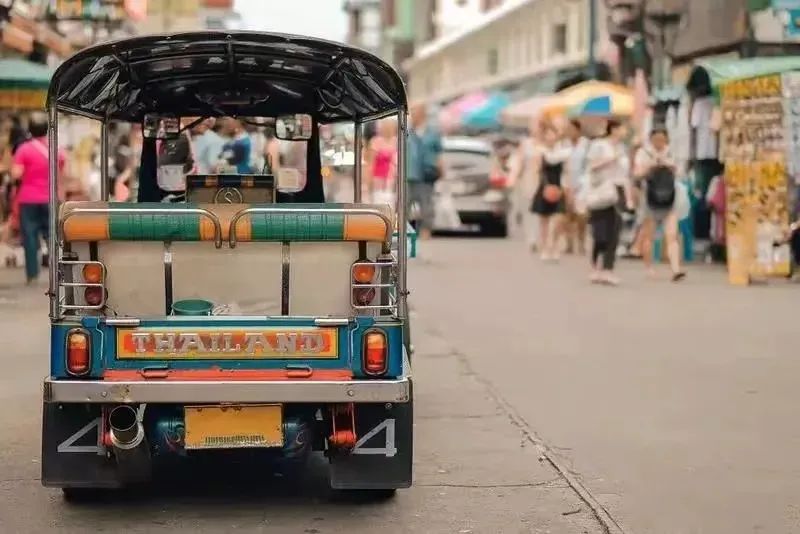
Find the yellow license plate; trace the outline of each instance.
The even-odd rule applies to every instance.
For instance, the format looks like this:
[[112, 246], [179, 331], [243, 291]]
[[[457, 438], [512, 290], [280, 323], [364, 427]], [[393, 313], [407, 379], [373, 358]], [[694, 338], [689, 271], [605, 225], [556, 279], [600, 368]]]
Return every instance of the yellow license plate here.
[[282, 423], [282, 405], [233, 405], [229, 406], [185, 406], [185, 449], [218, 449], [283, 447], [284, 437]]

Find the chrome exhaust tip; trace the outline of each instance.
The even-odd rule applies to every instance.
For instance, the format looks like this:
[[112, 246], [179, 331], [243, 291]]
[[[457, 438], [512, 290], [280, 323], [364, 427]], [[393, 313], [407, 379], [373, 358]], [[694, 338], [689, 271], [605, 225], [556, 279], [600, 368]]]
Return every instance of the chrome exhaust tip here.
[[145, 435], [144, 429], [142, 424], [138, 419], [138, 413], [132, 406], [122, 405], [114, 408], [109, 414], [108, 418], [110, 439], [113, 446], [118, 449], [129, 450], [136, 448], [144, 441]]
[[118, 475], [123, 482], [128, 483], [146, 482], [150, 480], [152, 463], [150, 449], [146, 439], [144, 427], [139, 418], [139, 414], [135, 407], [122, 405], [112, 409], [108, 416], [109, 436], [118, 469]]

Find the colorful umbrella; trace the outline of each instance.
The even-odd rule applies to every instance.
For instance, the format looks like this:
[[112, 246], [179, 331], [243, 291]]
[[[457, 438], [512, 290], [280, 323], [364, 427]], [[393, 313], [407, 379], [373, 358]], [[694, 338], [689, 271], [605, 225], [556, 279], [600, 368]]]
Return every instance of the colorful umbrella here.
[[505, 126], [513, 128], [528, 128], [532, 120], [541, 114], [542, 110], [553, 97], [549, 95], [537, 95], [508, 106], [501, 112], [500, 117], [501, 123]]
[[623, 99], [630, 98], [632, 109], [632, 92], [627, 87], [606, 82], [596, 81], [587, 81], [570, 87], [559, 92], [554, 95], [552, 100], [544, 106], [543, 113], [549, 116], [568, 113], [572, 109], [584, 103], [589, 100], [601, 97], [610, 97], [612, 101], [617, 98]]
[[458, 98], [442, 108], [439, 114], [439, 124], [443, 131], [448, 132], [455, 130], [460, 126], [460, 121], [464, 114], [471, 110], [479, 107], [485, 103], [490, 96], [482, 90], [477, 92], [471, 93]]
[[613, 95], [602, 96], [589, 98], [582, 102], [572, 107], [567, 114], [570, 118], [587, 117], [628, 117], [632, 116], [635, 110], [634, 101], [633, 96]]
[[494, 129], [499, 128], [499, 118], [501, 111], [510, 104], [510, 98], [504, 93], [494, 93], [485, 101], [483, 105], [464, 114], [461, 120], [462, 125], [466, 128], [479, 130]]

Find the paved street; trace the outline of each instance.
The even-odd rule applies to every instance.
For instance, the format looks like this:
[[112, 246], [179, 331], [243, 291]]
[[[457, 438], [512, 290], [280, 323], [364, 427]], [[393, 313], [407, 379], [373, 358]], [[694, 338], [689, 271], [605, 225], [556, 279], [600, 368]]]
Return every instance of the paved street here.
[[798, 287], [782, 283], [745, 289], [729, 288], [720, 269], [694, 266], [684, 285], [646, 280], [635, 264], [622, 264], [625, 286], [615, 289], [589, 286], [583, 261], [569, 257], [559, 265], [542, 265], [515, 240], [455, 239], [426, 241], [411, 273], [417, 394], [415, 486], [386, 503], [331, 502], [324, 486], [324, 464], [320, 461], [298, 488], [266, 476], [263, 482], [246, 488], [193, 481], [184, 488], [156, 490], [157, 498], [140, 495], [90, 506], [68, 506], [57, 492], [39, 485], [40, 379], [47, 367], [46, 304], [42, 289], [9, 287], [19, 272], [0, 271], [0, 311], [5, 349], [0, 355], [0, 429], [0, 532], [162, 531], [320, 533], [356, 532], [495, 533], [601, 533], [600, 517], [610, 532], [683, 534], [800, 532], [800, 431], [794, 422], [800, 391], [795, 385], [800, 367], [791, 348]]

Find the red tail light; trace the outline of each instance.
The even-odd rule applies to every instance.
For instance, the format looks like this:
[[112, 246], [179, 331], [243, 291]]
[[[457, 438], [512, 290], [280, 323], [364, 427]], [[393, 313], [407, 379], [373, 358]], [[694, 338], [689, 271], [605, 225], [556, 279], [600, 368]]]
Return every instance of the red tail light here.
[[385, 374], [388, 362], [387, 355], [387, 342], [385, 332], [378, 330], [373, 330], [366, 333], [364, 340], [363, 359], [363, 367], [366, 374], [375, 376]]
[[97, 286], [92, 286], [86, 288], [84, 292], [84, 299], [86, 303], [91, 306], [99, 306], [103, 302], [105, 294], [105, 288]]
[[82, 330], [73, 330], [68, 333], [66, 345], [67, 351], [66, 364], [67, 370], [70, 374], [78, 376], [87, 374], [90, 369], [91, 362], [89, 334]]
[[355, 303], [359, 306], [366, 306], [370, 305], [375, 298], [376, 294], [375, 288], [371, 287], [357, 287], [353, 289], [353, 295]]
[[507, 177], [504, 175], [491, 175], [490, 178], [490, 187], [494, 189], [502, 189], [506, 188], [507, 184]]

